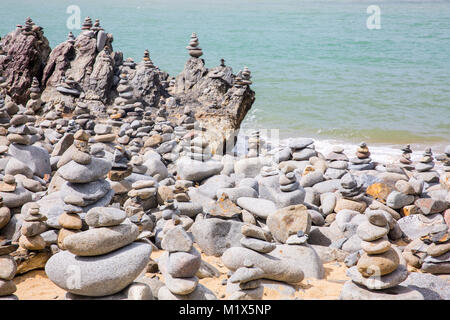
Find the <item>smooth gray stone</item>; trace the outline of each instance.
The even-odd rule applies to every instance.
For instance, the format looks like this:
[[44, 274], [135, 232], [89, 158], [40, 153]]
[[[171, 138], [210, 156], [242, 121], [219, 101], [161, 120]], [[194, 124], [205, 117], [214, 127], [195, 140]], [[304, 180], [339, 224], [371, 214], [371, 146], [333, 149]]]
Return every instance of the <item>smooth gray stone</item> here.
[[291, 159], [292, 153], [291, 148], [287, 147], [274, 154], [273, 159], [275, 163], [281, 163], [279, 162], [287, 161]]
[[320, 207], [324, 215], [326, 216], [332, 213], [333, 212], [336, 205], [336, 201], [337, 201], [335, 194], [330, 192], [331, 193], [325, 193], [320, 195], [320, 203], [321, 203]]
[[3, 238], [11, 240], [14, 242], [18, 242], [18, 240], [21, 234], [21, 229], [23, 221], [23, 217], [22, 214], [16, 214], [11, 217], [11, 218], [7, 225], [1, 229], [0, 230], [0, 236], [5, 237]]
[[317, 152], [313, 149], [308, 148], [304, 148], [304, 149], [297, 151], [293, 152], [292, 157], [293, 160], [298, 161], [308, 160], [312, 157], [317, 155]]
[[308, 210], [309, 215], [310, 213], [312, 223], [313, 225], [320, 226], [324, 225], [325, 221], [321, 213], [315, 210]]
[[15, 208], [23, 206], [25, 203], [33, 201], [32, 200], [32, 193], [26, 189], [20, 184], [17, 184], [16, 190], [13, 192], [0, 192], [0, 195], [3, 199], [3, 205], [6, 207], [11, 208]]
[[342, 250], [346, 251], [347, 252], [355, 252], [361, 250], [361, 240], [358, 235], [354, 234], [356, 235], [351, 236], [342, 246]]
[[126, 246], [136, 240], [139, 234], [139, 228], [133, 224], [125, 223], [111, 227], [106, 227], [94, 228], [67, 236], [64, 240], [64, 245], [67, 250], [78, 256], [97, 256], [109, 253]]
[[429, 162], [431, 163], [417, 163], [415, 166], [416, 171], [421, 172], [425, 172], [430, 170], [434, 168], [434, 162]]
[[177, 205], [181, 215], [185, 215], [189, 217], [193, 218], [198, 214], [203, 212], [203, 207], [201, 204], [193, 202], [178, 202]]
[[330, 192], [334, 192], [339, 189], [340, 185], [340, 180], [338, 179], [334, 179], [332, 180], [328, 180], [320, 182], [314, 185], [313, 188], [316, 192], [320, 194]]
[[162, 240], [161, 245], [163, 249], [169, 252], [179, 252], [177, 251], [186, 252], [192, 251], [191, 250], [193, 243], [191, 239], [182, 226], [176, 226], [166, 232]]
[[189, 158], [185, 157], [181, 157], [176, 163], [177, 167], [177, 172], [181, 179], [193, 181], [198, 182], [217, 174], [219, 174], [223, 169], [224, 165], [217, 161], [213, 160], [205, 161], [205, 162], [193, 160]]
[[363, 170], [371, 170], [375, 168], [376, 166], [374, 162], [370, 162], [372, 163], [362, 164], [350, 164], [348, 168], [350, 170], [362, 171]]
[[324, 227], [312, 226], [309, 235], [308, 243], [316, 245], [328, 246], [335, 241], [339, 240], [343, 238], [346, 238], [343, 232], [339, 230], [339, 229], [335, 223], [333, 223], [328, 227]]
[[314, 141], [312, 139], [308, 138], [295, 138], [297, 139], [292, 139], [288, 144], [289, 148], [296, 150], [305, 148], [310, 145], [313, 144]]
[[167, 270], [170, 275], [175, 278], [187, 278], [195, 276], [200, 267], [201, 263], [201, 255], [193, 246], [189, 252], [173, 252], [169, 254]]
[[348, 163], [347, 161], [335, 161], [328, 163], [328, 168], [336, 169], [341, 170], [345, 170], [347, 169], [349, 164]]
[[5, 168], [5, 174], [9, 174], [14, 176], [20, 174], [24, 175], [28, 178], [32, 178], [33, 174], [33, 171], [24, 163], [19, 160], [14, 158], [10, 158]]
[[272, 243], [258, 239], [252, 238], [244, 237], [242, 238], [241, 238], [240, 242], [242, 246], [253, 250], [262, 253], [268, 253], [272, 251], [276, 248], [276, 244]]
[[64, 197], [68, 195], [75, 197], [79, 199], [79, 203], [76, 204], [83, 207], [87, 206], [92, 204], [96, 202], [106, 195], [111, 189], [109, 182], [103, 179], [99, 179], [88, 183], [75, 183], [67, 182], [62, 185], [60, 190]]
[[241, 247], [240, 240], [243, 236], [241, 230], [243, 223], [231, 220], [224, 220], [217, 218], [210, 218], [194, 222], [190, 229], [194, 237], [196, 243], [205, 254], [220, 257], [229, 247]]
[[192, 293], [195, 289], [198, 283], [198, 279], [196, 276], [185, 278], [176, 278], [172, 277], [168, 271], [169, 257], [168, 252], [166, 252], [159, 258], [158, 265], [159, 269], [164, 277], [165, 286], [168, 288], [171, 293], [180, 295], [184, 295]]
[[196, 189], [203, 195], [211, 199], [216, 199], [217, 193], [219, 189], [227, 188], [231, 188], [233, 185], [233, 181], [230, 177], [223, 175], [215, 175], [203, 181], [200, 187]]
[[300, 181], [300, 185], [305, 188], [307, 187], [311, 187], [318, 183], [323, 181], [324, 179], [323, 174], [320, 172], [311, 172], [302, 177]]
[[154, 300], [152, 292], [149, 286], [143, 283], [134, 282], [126, 288], [120, 292], [112, 295], [100, 297], [91, 297], [78, 295], [68, 292], [65, 295], [65, 300]]
[[149, 244], [135, 242], [118, 250], [105, 255], [90, 257], [78, 257], [68, 251], [62, 251], [52, 256], [47, 262], [45, 267], [45, 271], [50, 280], [62, 289], [75, 294], [94, 297], [112, 295], [122, 290], [130, 284], [144, 269], [149, 261], [152, 248]]
[[146, 168], [145, 175], [153, 177], [153, 179], [159, 182], [160, 181], [168, 177], [168, 169], [160, 159], [153, 157], [149, 157], [142, 165]]
[[301, 281], [304, 277], [303, 271], [301, 269], [296, 260], [286, 258], [277, 258], [272, 255], [272, 253], [268, 254], [262, 254], [246, 248], [240, 247], [232, 247], [225, 251], [222, 256], [222, 261], [227, 268], [234, 271], [251, 263], [254, 267], [258, 267], [264, 271], [264, 278], [291, 283], [296, 283]]
[[47, 150], [41, 147], [33, 145], [26, 146], [13, 143], [9, 147], [9, 154], [15, 158], [26, 164], [33, 172], [36, 175], [43, 178], [45, 174], [51, 174], [50, 156]]
[[264, 291], [264, 287], [260, 286], [257, 287], [253, 289], [243, 289], [241, 288], [242, 284], [227, 282], [226, 291], [229, 295], [228, 300], [261, 300], [263, 296]]
[[112, 165], [109, 161], [99, 158], [94, 157], [89, 165], [81, 165], [72, 160], [70, 162], [59, 168], [58, 173], [66, 180], [73, 183], [86, 183], [94, 181], [104, 177], [111, 169]]
[[86, 213], [85, 218], [86, 223], [91, 227], [95, 228], [102, 227], [106, 227], [115, 226], [120, 224], [127, 218], [125, 211], [112, 207], [96, 207], [91, 209]]
[[158, 300], [213, 300], [217, 300], [217, 298], [213, 292], [201, 284], [198, 284], [194, 291], [189, 294], [185, 295], [178, 295], [170, 292], [170, 290], [165, 286], [161, 287], [158, 294]]
[[239, 187], [237, 188], [222, 188], [217, 190], [216, 196], [218, 199], [225, 193], [231, 201], [236, 202], [238, 198], [245, 197], [257, 198], [258, 196], [257, 192], [252, 188], [250, 187]]
[[238, 187], [249, 187], [253, 189], [254, 189], [257, 193], [259, 188], [258, 183], [255, 178], [245, 178], [241, 180], [240, 180], [238, 184]]
[[241, 267], [236, 270], [228, 280], [228, 282], [235, 283], [244, 283], [255, 280], [260, 279], [265, 275], [265, 273], [261, 268], [257, 267]]
[[46, 243], [46, 247], [48, 247], [52, 244], [57, 244], [58, 232], [59, 231], [51, 229], [40, 234]]
[[355, 266], [357, 266], [356, 265], [358, 261], [361, 256], [361, 251], [357, 251], [350, 253], [345, 259], [344, 261], [345, 265], [349, 268]]
[[319, 256], [312, 246], [308, 244], [298, 245], [288, 245], [277, 245], [275, 250], [274, 250], [269, 254], [276, 258], [283, 260], [287, 259], [292, 261], [302, 270], [305, 277], [310, 278], [323, 279], [325, 275], [323, 265]]
[[343, 285], [341, 293], [339, 299], [342, 300], [424, 300], [424, 296], [418, 290], [414, 290], [409, 287], [403, 285], [398, 285], [394, 287], [382, 290], [369, 290], [360, 285], [357, 284], [350, 280]]
[[258, 198], [245, 197], [241, 197], [237, 199], [237, 204], [242, 208], [248, 211], [256, 216], [261, 218], [266, 219], [269, 215], [277, 210], [275, 203], [269, 200]]
[[435, 275], [423, 273], [415, 272], [410, 272], [408, 277], [402, 284], [402, 285], [418, 291], [424, 296], [425, 300], [450, 300], [450, 282]]
[[360, 224], [357, 229], [357, 234], [360, 239], [366, 241], [373, 241], [381, 238], [388, 234], [389, 230], [389, 226], [382, 227], [376, 226], [372, 224], [368, 221], [367, 221]]
[[413, 203], [415, 199], [413, 195], [407, 195], [394, 190], [388, 196], [386, 200], [386, 205], [394, 209], [399, 209], [407, 205], [409, 205]]

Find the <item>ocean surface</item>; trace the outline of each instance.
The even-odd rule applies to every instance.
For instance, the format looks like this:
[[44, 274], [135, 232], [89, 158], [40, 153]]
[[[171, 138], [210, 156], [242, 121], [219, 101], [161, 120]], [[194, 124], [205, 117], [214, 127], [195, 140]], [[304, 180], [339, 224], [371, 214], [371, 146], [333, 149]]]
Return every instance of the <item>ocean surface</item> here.
[[[409, 142], [413, 147], [421, 149], [428, 145], [441, 151], [443, 145], [450, 143], [450, 0], [407, 1], [393, 0], [384, 1], [316, 0], [126, 0], [84, 0], [80, 1], [48, 0], [0, 0], [0, 36], [10, 32], [29, 15], [42, 28], [52, 47], [65, 40], [69, 31], [66, 22], [70, 15], [66, 10], [71, 5], [77, 5], [81, 11], [81, 22], [87, 16], [100, 19], [103, 28], [114, 35], [113, 48], [138, 61], [142, 58], [144, 50], [148, 48], [154, 63], [174, 77], [181, 71], [188, 56], [186, 48], [192, 32], [197, 32], [207, 67], [217, 66], [221, 58], [237, 72], [247, 65], [252, 72], [253, 88], [256, 93], [256, 101], [243, 124], [243, 128], [279, 129], [281, 138], [296, 136], [312, 137], [323, 142], [340, 142], [351, 146], [363, 140], [376, 147], [396, 147]], [[366, 11], [371, 4], [380, 7], [380, 29], [368, 29], [366, 22], [371, 14]], [[81, 30], [72, 30], [76, 36]]]

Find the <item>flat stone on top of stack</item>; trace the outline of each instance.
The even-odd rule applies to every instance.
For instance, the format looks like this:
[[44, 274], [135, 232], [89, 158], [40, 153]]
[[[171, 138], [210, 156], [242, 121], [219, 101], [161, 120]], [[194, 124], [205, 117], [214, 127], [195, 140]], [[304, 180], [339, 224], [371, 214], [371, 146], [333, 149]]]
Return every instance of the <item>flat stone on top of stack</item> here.
[[[424, 298], [419, 292], [403, 286], [397, 286], [408, 277], [408, 273], [404, 259], [400, 255], [400, 250], [392, 248], [387, 236], [389, 229], [388, 220], [381, 210], [374, 210], [367, 213], [368, 219], [357, 227], [357, 235], [362, 240], [361, 247], [364, 253], [359, 259], [356, 265], [347, 270], [347, 275], [352, 279], [346, 282], [341, 292], [341, 299], [360, 299], [363, 295], [370, 299], [385, 299], [390, 296], [394, 299], [407, 299], [420, 300]], [[355, 292], [362, 292], [359, 297], [355, 297]]]
[[312, 139], [308, 138], [298, 138], [289, 142], [288, 147], [291, 148], [292, 154], [292, 159], [298, 161], [308, 160], [312, 157], [317, 155], [317, 153], [315, 149], [313, 144], [314, 142]]
[[8, 240], [4, 241], [0, 241], [0, 300], [18, 300], [17, 296], [13, 294], [17, 289], [15, 284], [12, 279], [13, 279], [16, 273], [17, 269], [17, 265], [13, 257], [9, 254], [17, 250], [18, 246], [17, 244], [13, 244]]
[[196, 33], [192, 33], [189, 44], [186, 48], [188, 51], [190, 56], [196, 58], [198, 58], [203, 55], [202, 49], [199, 47], [199, 43], [198, 38]]
[[[97, 207], [89, 210], [85, 217], [86, 223], [90, 226], [89, 230], [76, 233], [64, 238], [64, 247], [68, 250], [59, 252], [50, 258], [45, 267], [45, 271], [50, 280], [63, 289], [76, 296], [101, 297], [117, 294], [129, 286], [144, 269], [149, 261], [152, 248], [149, 244], [139, 242], [133, 243], [140, 233], [137, 226], [127, 221], [125, 212], [119, 209], [106, 207]], [[67, 281], [67, 271], [72, 270], [79, 277], [74, 279], [75, 283]]]

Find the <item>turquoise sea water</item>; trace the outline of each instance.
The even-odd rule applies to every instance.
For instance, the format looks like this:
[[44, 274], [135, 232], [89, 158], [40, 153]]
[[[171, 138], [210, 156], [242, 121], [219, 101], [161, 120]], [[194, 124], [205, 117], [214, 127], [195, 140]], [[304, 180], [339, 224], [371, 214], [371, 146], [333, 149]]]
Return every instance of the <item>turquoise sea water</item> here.
[[[0, 34], [4, 35], [29, 16], [42, 27], [52, 47], [65, 40], [68, 32], [66, 21], [69, 16], [66, 12], [68, 5], [79, 5], [82, 17], [100, 18], [102, 27], [114, 35], [114, 50], [124, 52], [124, 56], [140, 61], [145, 49], [149, 49], [154, 63], [172, 75], [179, 73], [188, 57], [186, 49], [191, 32], [197, 32], [207, 66], [217, 66], [221, 57], [237, 72], [246, 65], [252, 72], [256, 101], [243, 127], [280, 128], [282, 137], [298, 135], [355, 142], [363, 140], [374, 143], [388, 144], [417, 143], [445, 144], [450, 142], [450, 1], [421, 1], [277, 0], [211, 0], [157, 0], [89, 0], [76, 1], [50, 0], [43, 1], [21, 0], [0, 0]], [[369, 14], [365, 11], [369, 5], [378, 5], [381, 10], [381, 30], [370, 30], [365, 26]]]

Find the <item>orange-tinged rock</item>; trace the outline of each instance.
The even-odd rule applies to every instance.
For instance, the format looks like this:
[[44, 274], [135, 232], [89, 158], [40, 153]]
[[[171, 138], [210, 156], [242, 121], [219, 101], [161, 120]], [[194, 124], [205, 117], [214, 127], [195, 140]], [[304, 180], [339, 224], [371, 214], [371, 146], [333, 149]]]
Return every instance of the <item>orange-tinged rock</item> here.
[[117, 114], [113, 114], [109, 117], [112, 119], [120, 119], [121, 118], [121, 114], [119, 113], [115, 113]]
[[387, 202], [386, 201], [387, 196], [389, 195], [392, 190], [392, 188], [387, 185], [383, 183], [374, 183], [367, 188], [366, 193], [371, 196], [375, 199], [383, 203]]
[[402, 212], [403, 216], [408, 216], [412, 214], [417, 214], [421, 213], [419, 208], [417, 206], [413, 205], [409, 205], [402, 208]]

